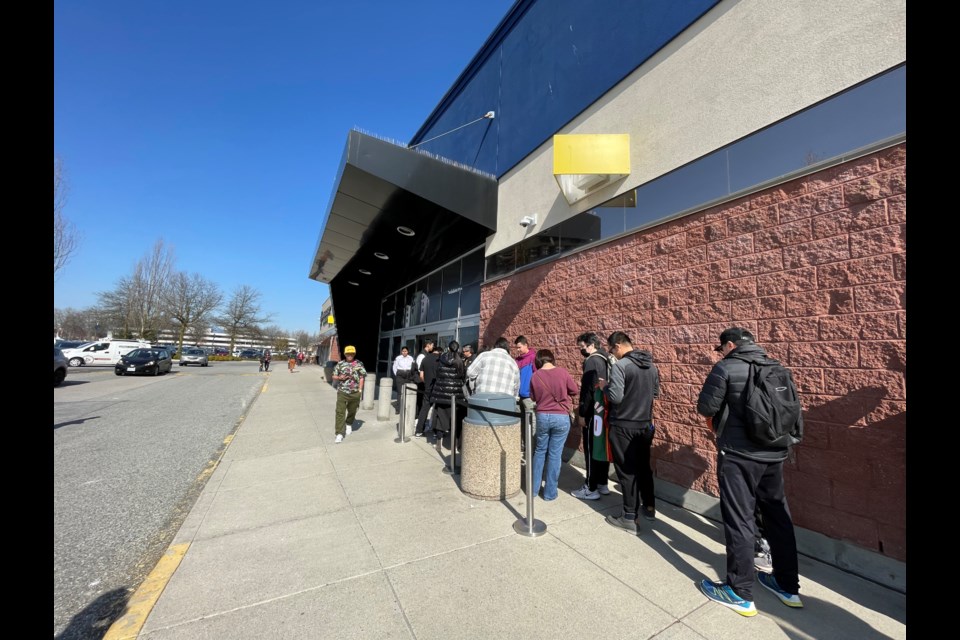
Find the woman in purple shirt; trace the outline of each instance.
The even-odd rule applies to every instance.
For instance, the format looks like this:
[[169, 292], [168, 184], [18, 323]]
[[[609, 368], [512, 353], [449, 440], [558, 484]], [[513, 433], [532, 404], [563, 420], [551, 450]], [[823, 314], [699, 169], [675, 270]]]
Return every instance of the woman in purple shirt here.
[[[542, 349], [536, 352], [536, 370], [532, 377], [530, 389], [531, 397], [536, 403], [536, 445], [533, 457], [532, 477], [533, 485], [539, 494], [541, 479], [546, 480], [542, 498], [546, 501], [555, 500], [558, 494], [558, 483], [563, 447], [570, 429], [571, 396], [576, 397], [579, 391], [569, 372], [565, 368], [554, 366], [555, 356], [550, 350]], [[546, 460], [546, 473], [544, 478], [544, 466]]]

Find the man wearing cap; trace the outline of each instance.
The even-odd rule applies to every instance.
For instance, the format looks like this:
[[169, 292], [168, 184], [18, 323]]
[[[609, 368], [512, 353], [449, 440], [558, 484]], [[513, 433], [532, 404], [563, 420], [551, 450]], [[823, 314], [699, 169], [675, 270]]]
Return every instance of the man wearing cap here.
[[349, 345], [344, 348], [344, 359], [337, 363], [333, 372], [333, 379], [339, 382], [336, 407], [335, 438], [335, 443], [341, 443], [344, 437], [352, 432], [352, 427], [360, 402], [365, 381], [366, 371], [362, 362], [356, 359], [356, 348]]
[[795, 608], [804, 606], [799, 598], [798, 563], [795, 534], [784, 491], [783, 465], [788, 453], [788, 447], [767, 447], [753, 442], [746, 433], [744, 390], [750, 374], [750, 363], [769, 363], [767, 354], [754, 340], [751, 331], [741, 327], [731, 327], [721, 333], [716, 351], [724, 357], [712, 369], [703, 386], [698, 399], [697, 410], [716, 432], [718, 455], [717, 467], [721, 512], [725, 534], [727, 565], [725, 582], [700, 581], [700, 589], [709, 598], [745, 616], [753, 616], [757, 613], [752, 592], [755, 575], [755, 508], [760, 509], [772, 556], [773, 574], [757, 573], [761, 585], [776, 595], [785, 605]]

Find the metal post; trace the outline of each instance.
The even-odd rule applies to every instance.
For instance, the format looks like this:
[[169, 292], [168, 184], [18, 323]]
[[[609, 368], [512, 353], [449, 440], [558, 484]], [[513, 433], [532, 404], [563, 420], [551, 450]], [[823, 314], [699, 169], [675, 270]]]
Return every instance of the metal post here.
[[521, 417], [522, 427], [524, 431], [526, 452], [525, 467], [527, 513], [526, 520], [519, 518], [514, 522], [513, 527], [516, 533], [529, 537], [538, 537], [546, 533], [547, 528], [546, 524], [534, 518], [534, 510], [533, 501], [535, 493], [532, 484], [532, 439], [531, 422], [526, 419], [526, 411], [521, 411]]
[[409, 439], [405, 439], [405, 411], [407, 387], [406, 383], [403, 383], [401, 387], [399, 398], [399, 410], [398, 437], [393, 441], [396, 443], [403, 443], [409, 441]]
[[445, 467], [443, 472], [452, 475], [457, 475], [456, 466], [456, 407], [455, 394], [450, 395], [451, 414], [450, 443], [451, 447], [449, 459], [449, 468]]

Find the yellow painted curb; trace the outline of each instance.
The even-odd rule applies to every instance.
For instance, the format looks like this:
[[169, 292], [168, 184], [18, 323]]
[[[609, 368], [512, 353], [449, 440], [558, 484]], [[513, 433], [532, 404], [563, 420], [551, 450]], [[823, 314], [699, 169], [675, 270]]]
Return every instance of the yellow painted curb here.
[[102, 640], [132, 640], [137, 637], [145, 622], [171, 577], [176, 570], [191, 543], [182, 543], [170, 547], [128, 602], [125, 615], [114, 622]]

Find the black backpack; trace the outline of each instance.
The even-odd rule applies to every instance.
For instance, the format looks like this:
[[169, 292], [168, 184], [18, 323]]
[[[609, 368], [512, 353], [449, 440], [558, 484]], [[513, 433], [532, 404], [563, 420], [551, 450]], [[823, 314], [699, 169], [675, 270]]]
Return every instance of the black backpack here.
[[803, 426], [800, 403], [797, 390], [790, 371], [778, 361], [769, 358], [763, 362], [749, 362], [749, 372], [747, 382], [743, 393], [745, 430], [749, 438], [756, 444], [767, 447], [786, 448], [802, 441]]

